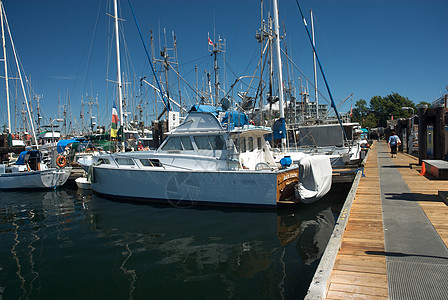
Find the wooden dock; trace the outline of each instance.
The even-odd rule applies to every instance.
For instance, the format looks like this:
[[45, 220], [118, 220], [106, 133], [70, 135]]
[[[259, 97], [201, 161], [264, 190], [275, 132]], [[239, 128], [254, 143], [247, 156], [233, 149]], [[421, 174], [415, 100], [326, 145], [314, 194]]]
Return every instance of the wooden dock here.
[[[334, 230], [341, 230], [339, 241], [330, 241], [322, 259], [307, 295], [305, 299], [387, 299], [391, 297], [391, 284], [387, 278], [395, 278], [388, 273], [388, 264], [395, 253], [387, 252], [385, 248], [385, 233], [388, 229], [383, 227], [383, 220], [385, 209], [391, 209], [382, 203], [381, 188], [386, 180], [379, 175], [385, 173], [379, 171], [378, 156], [380, 147], [383, 161], [388, 158], [385, 152], [385, 141], [380, 144], [375, 143], [370, 152], [364, 168], [365, 177], [358, 179], [352, 202], [349, 209], [343, 209]], [[446, 247], [448, 247], [448, 206], [438, 197], [438, 191], [443, 190], [448, 191], [448, 180], [435, 180], [428, 176], [419, 175], [420, 167], [411, 169], [409, 165], [418, 163], [418, 158], [403, 153], [399, 153], [397, 158], [391, 159], [393, 164], [387, 167], [397, 169], [413, 195], [409, 195], [418, 200], [418, 203], [442, 240]], [[338, 233], [333, 233], [332, 239], [338, 239]], [[344, 224], [342, 229], [337, 229], [338, 224]], [[392, 291], [397, 295], [397, 288], [393, 287]], [[406, 252], [400, 254], [406, 256]]]

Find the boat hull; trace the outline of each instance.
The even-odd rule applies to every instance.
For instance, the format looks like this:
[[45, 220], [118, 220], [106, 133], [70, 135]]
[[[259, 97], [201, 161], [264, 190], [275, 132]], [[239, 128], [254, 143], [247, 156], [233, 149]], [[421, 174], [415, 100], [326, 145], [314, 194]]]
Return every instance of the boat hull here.
[[63, 185], [67, 180], [71, 172], [71, 168], [57, 169], [53, 168], [47, 170], [22, 172], [6, 173], [0, 174], [0, 190], [11, 190], [34, 189], [54, 189], [59, 187]]
[[91, 185], [87, 178], [85, 177], [78, 177], [75, 181], [76, 184], [79, 189], [87, 190], [91, 190]]
[[94, 167], [91, 187], [95, 193], [115, 198], [131, 200], [149, 200], [176, 204], [181, 203], [202, 204], [212, 204], [260, 206], [275, 206], [284, 189], [285, 183], [285, 174], [297, 174], [287, 176], [287, 183], [292, 183], [299, 178], [298, 169], [281, 172], [243, 171], [176, 171], [129, 169], [130, 170]]

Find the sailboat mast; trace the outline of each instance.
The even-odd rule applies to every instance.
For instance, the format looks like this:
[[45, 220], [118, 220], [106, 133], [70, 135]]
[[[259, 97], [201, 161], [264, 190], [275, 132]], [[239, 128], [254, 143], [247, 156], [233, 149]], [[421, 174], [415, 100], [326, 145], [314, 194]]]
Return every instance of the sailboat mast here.
[[[117, 4], [117, 0], [114, 0], [114, 9], [115, 31], [116, 48], [117, 68], [117, 74], [118, 92], [118, 96], [120, 112], [120, 118], [121, 126], [124, 134], [124, 128], [123, 105], [122, 88], [123, 90], [121, 75], [120, 51], [119, 35], [118, 20]], [[124, 148], [124, 141], [122, 141], [122, 148]]]
[[[10, 39], [16, 65], [19, 78], [24, 98], [24, 99], [27, 109], [29, 120], [30, 125], [36, 145], [37, 150], [39, 147], [37, 141], [36, 134], [34, 128], [34, 124], [29, 105], [24, 85], [20, 67], [14, 43], [12, 37], [11, 33], [6, 16], [6, 14], [2, 14], [4, 17], [5, 23], [7, 27], [8, 31], [8, 34]], [[2, 12], [4, 12], [4, 8], [2, 3], [0, 0], [0, 4], [2, 8]]]
[[[316, 116], [316, 120], [320, 119], [319, 118], [318, 96], [317, 82], [317, 78], [316, 59], [316, 54], [313, 47], [313, 57], [314, 73], [314, 86], [315, 96]], [[313, 14], [312, 10], [310, 10], [311, 18], [311, 24], [312, 38], [313, 46], [314, 48], [315, 46], [314, 25], [313, 18]]]
[[7, 62], [6, 51], [5, 34], [4, 30], [3, 9], [3, 5], [1, 1], [0, 2], [0, 18], [2, 35], [2, 39], [3, 53], [4, 53], [3, 58], [4, 62], [5, 78], [6, 96], [7, 106], [8, 126], [8, 130], [11, 134], [11, 123], [10, 108], [9, 87], [8, 71]]

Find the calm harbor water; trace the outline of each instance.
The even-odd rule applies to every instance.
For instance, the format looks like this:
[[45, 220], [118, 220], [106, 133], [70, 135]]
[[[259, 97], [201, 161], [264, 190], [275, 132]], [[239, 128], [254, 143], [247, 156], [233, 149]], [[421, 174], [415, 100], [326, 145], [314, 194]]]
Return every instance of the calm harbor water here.
[[209, 208], [201, 207], [180, 208], [170, 205], [138, 204], [112, 201], [68, 187], [56, 191], [40, 192], [0, 192], [0, 299], [225, 299], [301, 299], [305, 294], [331, 233], [349, 187], [330, 192], [325, 198], [316, 203], [291, 209], [274, 210]]

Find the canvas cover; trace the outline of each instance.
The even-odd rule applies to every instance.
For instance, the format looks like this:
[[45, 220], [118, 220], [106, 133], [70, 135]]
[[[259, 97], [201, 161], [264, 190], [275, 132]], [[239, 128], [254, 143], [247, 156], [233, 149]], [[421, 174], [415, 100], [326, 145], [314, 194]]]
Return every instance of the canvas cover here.
[[308, 204], [316, 201], [328, 193], [332, 184], [332, 169], [329, 157], [324, 155], [315, 155], [311, 156], [305, 156], [298, 162], [303, 168], [303, 174], [302, 178], [299, 182], [297, 189], [301, 202]]

